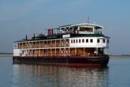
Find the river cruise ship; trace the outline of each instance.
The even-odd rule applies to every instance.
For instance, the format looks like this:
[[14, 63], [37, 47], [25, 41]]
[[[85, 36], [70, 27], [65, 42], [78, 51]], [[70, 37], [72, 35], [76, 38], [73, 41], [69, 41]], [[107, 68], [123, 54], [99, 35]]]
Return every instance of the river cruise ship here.
[[105, 66], [107, 65], [109, 60], [109, 56], [103, 51], [107, 48], [108, 48], [109, 41], [109, 37], [104, 35], [102, 31], [104, 28], [101, 26], [96, 24], [86, 23], [82, 23], [78, 24], [72, 24], [60, 26], [53, 28], [48, 29], [48, 34], [37, 34], [39, 35], [34, 34], [31, 38], [28, 38], [27, 36], [23, 39], [15, 42], [15, 46], [13, 50], [13, 63], [22, 64], [46, 64], [57, 65], [84, 66], [94, 65], [95, 66]]

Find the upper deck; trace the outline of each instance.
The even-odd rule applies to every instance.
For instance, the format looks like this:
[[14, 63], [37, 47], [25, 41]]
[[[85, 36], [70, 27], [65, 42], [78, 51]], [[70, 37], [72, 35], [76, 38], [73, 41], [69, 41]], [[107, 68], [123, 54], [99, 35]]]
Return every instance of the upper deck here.
[[81, 23], [79, 24], [74, 24], [68, 25], [60, 26], [57, 28], [60, 32], [61, 33], [67, 33], [80, 34], [102, 34], [102, 31], [103, 27], [99, 25], [95, 24], [85, 23]]
[[68, 37], [67, 34], [68, 36], [69, 34], [69, 38], [78, 37], [102, 37], [109, 38], [103, 34], [102, 31], [104, 28], [101, 26], [96, 24], [86, 23], [81, 23], [79, 24], [71, 24], [67, 25], [59, 26], [55, 28], [48, 29], [48, 33], [47, 35], [41, 34], [35, 35], [34, 33], [33, 37], [29, 38], [27, 36], [23, 39], [16, 42], [20, 42], [27, 41], [42, 40], [57, 39], [61, 39], [65, 37]]

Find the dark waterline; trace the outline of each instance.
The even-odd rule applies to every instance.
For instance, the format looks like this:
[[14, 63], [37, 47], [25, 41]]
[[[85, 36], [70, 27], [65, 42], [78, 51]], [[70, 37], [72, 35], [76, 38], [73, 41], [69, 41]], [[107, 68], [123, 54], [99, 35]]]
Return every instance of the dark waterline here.
[[108, 65], [108, 68], [74, 68], [54, 66], [35, 65], [24, 65], [12, 64], [12, 57], [10, 56], [0, 56], [0, 87], [129, 87], [130, 85], [130, 74], [129, 76], [130, 70], [130, 57], [115, 57], [115, 56], [110, 58], [110, 61]]

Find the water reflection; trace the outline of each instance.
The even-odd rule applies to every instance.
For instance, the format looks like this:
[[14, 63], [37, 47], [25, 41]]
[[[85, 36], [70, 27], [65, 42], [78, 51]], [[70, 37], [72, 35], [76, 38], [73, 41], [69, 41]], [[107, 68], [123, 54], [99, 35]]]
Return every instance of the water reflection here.
[[52, 66], [34, 65], [13, 65], [13, 87], [108, 87], [108, 68], [74, 68], [64, 67]]

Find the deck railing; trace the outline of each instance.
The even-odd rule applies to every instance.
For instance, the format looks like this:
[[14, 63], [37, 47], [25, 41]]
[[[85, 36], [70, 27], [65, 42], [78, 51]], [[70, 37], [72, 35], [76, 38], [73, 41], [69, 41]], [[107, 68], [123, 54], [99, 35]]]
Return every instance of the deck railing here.
[[21, 49], [34, 48], [44, 48], [57, 47], [69, 47], [69, 40], [67, 39], [63, 40], [57, 40], [51, 41], [53, 40], [47, 41], [32, 41], [34, 42], [29, 41], [17, 43], [18, 44], [16, 48]]

